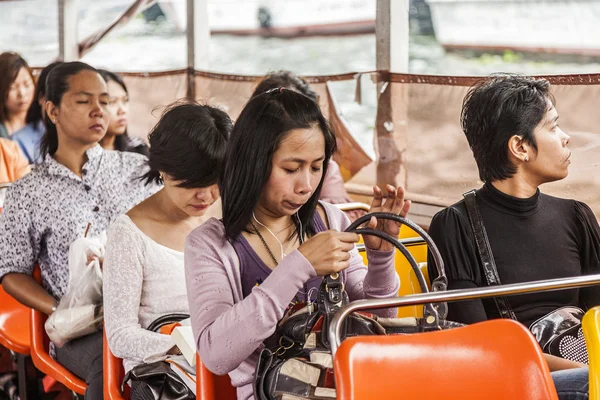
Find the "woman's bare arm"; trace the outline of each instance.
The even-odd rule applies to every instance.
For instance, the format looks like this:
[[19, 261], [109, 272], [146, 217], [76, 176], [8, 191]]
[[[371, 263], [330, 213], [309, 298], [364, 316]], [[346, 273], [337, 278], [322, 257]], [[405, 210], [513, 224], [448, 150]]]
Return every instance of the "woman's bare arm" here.
[[48, 315], [52, 314], [54, 306], [56, 306], [56, 302], [54, 298], [31, 276], [27, 274], [19, 273], [7, 273], [2, 279], [2, 286], [4, 290], [18, 301], [26, 306], [42, 312]]
[[562, 370], [577, 368], [587, 367], [587, 365], [573, 361], [565, 359], [559, 357], [544, 353], [545, 359], [548, 365], [551, 372]]

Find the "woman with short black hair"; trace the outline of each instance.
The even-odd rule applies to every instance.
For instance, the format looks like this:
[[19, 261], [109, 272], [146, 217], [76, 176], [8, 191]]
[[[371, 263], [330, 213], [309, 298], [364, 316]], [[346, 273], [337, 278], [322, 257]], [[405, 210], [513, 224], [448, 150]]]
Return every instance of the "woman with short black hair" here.
[[110, 71], [101, 69], [99, 72], [105, 80], [107, 84], [109, 96], [109, 103], [108, 107], [109, 115], [109, 122], [106, 134], [99, 143], [106, 150], [126, 151], [137, 153], [148, 156], [148, 146], [140, 139], [136, 137], [129, 137], [128, 132], [129, 94], [126, 84], [120, 76]]
[[[475, 192], [475, 200], [484, 223], [500, 280], [504, 284], [578, 276], [600, 272], [600, 227], [591, 209], [585, 204], [578, 201], [553, 197], [540, 192], [539, 185], [567, 178], [571, 152], [568, 147], [571, 138], [558, 126], [558, 114], [546, 80], [513, 75], [501, 75], [482, 80], [470, 90], [464, 100], [461, 121], [462, 127], [474, 155], [484, 186]], [[486, 276], [480, 261], [465, 201], [465, 199], [435, 214], [429, 230], [443, 257], [450, 289], [463, 289], [487, 286]], [[505, 299], [518, 321], [527, 326], [552, 311], [564, 306], [577, 306], [584, 309], [600, 304], [600, 290], [596, 287], [513, 296]], [[500, 312], [493, 299], [449, 303], [449, 319], [466, 323], [472, 323], [500, 317]], [[587, 369], [579, 368], [563, 373], [553, 373], [560, 398], [587, 399]], [[581, 364], [548, 355], [547, 360], [551, 371], [581, 367]], [[429, 268], [431, 280], [437, 276], [435, 269]]]
[[[178, 350], [170, 336], [147, 330], [148, 326], [159, 317], [174, 313], [189, 313], [184, 274], [184, 245], [186, 236], [206, 220], [205, 214], [220, 196], [217, 182], [221, 169], [232, 124], [226, 113], [214, 107], [179, 103], [167, 109], [149, 136], [150, 143], [149, 170], [144, 177], [147, 184], [164, 183], [163, 189], [119, 217], [110, 229], [104, 265], [104, 309], [106, 334], [111, 351], [118, 357], [123, 358], [126, 372], [138, 364], [165, 359], [170, 354], [176, 354]], [[142, 383], [134, 382], [132, 389], [132, 399], [153, 399], [152, 395]]]

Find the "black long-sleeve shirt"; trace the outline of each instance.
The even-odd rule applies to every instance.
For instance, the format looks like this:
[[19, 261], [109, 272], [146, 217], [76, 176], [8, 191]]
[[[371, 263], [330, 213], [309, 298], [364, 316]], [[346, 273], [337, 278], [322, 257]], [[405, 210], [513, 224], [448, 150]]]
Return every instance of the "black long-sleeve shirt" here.
[[[507, 284], [539, 280], [578, 276], [600, 272], [600, 227], [591, 209], [581, 202], [553, 197], [538, 192], [532, 197], [524, 200], [504, 194], [488, 183], [477, 191], [476, 197], [487, 232], [501, 283]], [[465, 205], [463, 200], [435, 214], [428, 231], [441, 252], [449, 282], [449, 289], [460, 289], [487, 286], [483, 273]], [[600, 304], [600, 286], [586, 288], [506, 297], [518, 320], [526, 326], [548, 313], [560, 307], [572, 305], [586, 309]], [[493, 298], [480, 300], [449, 303], [449, 320], [467, 323], [472, 323], [499, 317]], [[429, 273], [432, 280], [438, 275], [429, 256]]]

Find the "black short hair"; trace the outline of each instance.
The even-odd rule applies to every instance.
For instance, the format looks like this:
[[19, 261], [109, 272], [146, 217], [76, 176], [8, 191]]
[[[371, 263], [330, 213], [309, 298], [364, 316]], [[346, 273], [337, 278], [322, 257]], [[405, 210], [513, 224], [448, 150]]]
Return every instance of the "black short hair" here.
[[299, 77], [290, 71], [285, 70], [281, 70], [269, 74], [263, 78], [263, 79], [256, 87], [251, 97], [254, 97], [269, 90], [282, 87], [295, 91], [304, 95], [316, 102], [318, 99], [318, 95], [303, 78]]
[[548, 81], [519, 75], [503, 74], [493, 75], [480, 81], [472, 87], [464, 98], [461, 115], [461, 125], [472, 151], [479, 170], [480, 179], [485, 182], [490, 182], [509, 178], [516, 173], [516, 167], [511, 162], [508, 155], [508, 143], [510, 138], [515, 135], [522, 137], [523, 141], [537, 150], [534, 134], [534, 130], [542, 120], [548, 110], [548, 99], [554, 104], [554, 100], [550, 93], [550, 85]]
[[149, 165], [150, 169], [142, 178], [148, 184], [153, 182], [161, 183], [160, 172], [164, 172], [176, 181], [181, 181], [178, 186], [188, 188], [195, 188], [206, 187], [217, 183], [225, 156], [227, 144], [232, 127], [232, 123], [228, 115], [223, 111], [217, 108], [192, 102], [176, 102], [168, 107], [163, 113], [157, 125], [153, 128], [148, 137], [150, 145], [149, 158]]
[[279, 90], [275, 89], [258, 95], [250, 100], [243, 109], [234, 126], [220, 182], [220, 189], [223, 211], [223, 222], [227, 237], [233, 239], [246, 229], [251, 220], [253, 211], [258, 204], [265, 185], [271, 174], [273, 156], [282, 141], [290, 131], [297, 129], [308, 129], [316, 125], [325, 137], [325, 159], [323, 163], [323, 174], [319, 184], [306, 204], [297, 212], [306, 233], [310, 235], [315, 233], [313, 219], [329, 161], [336, 148], [336, 139], [318, 105], [308, 97], [292, 90]]

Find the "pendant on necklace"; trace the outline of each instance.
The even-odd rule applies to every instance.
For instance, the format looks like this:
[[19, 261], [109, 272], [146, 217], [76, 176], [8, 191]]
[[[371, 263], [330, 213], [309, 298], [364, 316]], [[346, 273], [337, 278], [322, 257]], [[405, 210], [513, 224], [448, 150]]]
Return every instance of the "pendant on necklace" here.
[[286, 257], [286, 254], [284, 253], [282, 253], [282, 259]]

